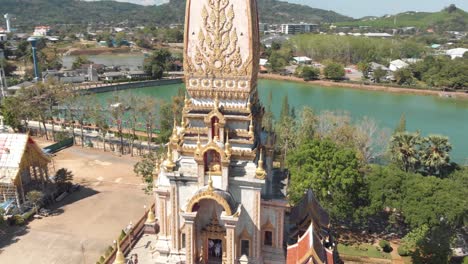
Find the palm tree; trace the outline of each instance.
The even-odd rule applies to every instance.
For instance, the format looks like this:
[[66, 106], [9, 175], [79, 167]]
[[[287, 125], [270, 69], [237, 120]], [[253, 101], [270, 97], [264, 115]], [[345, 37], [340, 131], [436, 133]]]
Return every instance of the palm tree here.
[[424, 148], [422, 154], [422, 161], [423, 165], [426, 169], [429, 175], [440, 175], [443, 169], [449, 164], [450, 160], [449, 153], [452, 149], [452, 147], [447, 137], [435, 135], [431, 135], [424, 139]]
[[400, 132], [394, 134], [391, 139], [390, 143], [390, 147], [391, 157], [393, 161], [400, 165], [403, 170], [407, 172], [411, 171], [415, 171], [418, 166], [420, 162], [420, 149], [422, 141], [419, 132], [414, 133], [406, 132]]

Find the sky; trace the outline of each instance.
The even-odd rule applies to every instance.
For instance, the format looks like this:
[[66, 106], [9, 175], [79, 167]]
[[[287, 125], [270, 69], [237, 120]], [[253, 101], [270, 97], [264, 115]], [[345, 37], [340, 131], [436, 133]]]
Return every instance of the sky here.
[[[438, 11], [451, 4], [454, 4], [468, 12], [468, 0], [328, 0], [324, 1], [312, 0], [288, 0], [287, 2], [309, 5], [311, 7], [334, 11], [344, 15], [350, 16], [355, 18], [359, 18], [365, 16], [382, 16], [388, 14], [394, 14], [409, 11], [427, 11], [431, 12]], [[169, 0], [117, 0], [121, 2], [128, 2], [145, 5], [161, 4]]]

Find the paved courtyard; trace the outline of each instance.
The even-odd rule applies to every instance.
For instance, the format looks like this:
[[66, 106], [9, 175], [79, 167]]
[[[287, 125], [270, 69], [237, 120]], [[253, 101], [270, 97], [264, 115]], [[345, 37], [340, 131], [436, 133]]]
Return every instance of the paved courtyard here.
[[61, 263], [95, 263], [105, 250], [120, 234], [120, 230], [124, 228], [131, 222], [136, 222], [144, 212], [144, 205], [152, 204], [152, 197], [144, 193], [140, 178], [136, 177], [133, 171], [133, 166], [138, 159], [130, 157], [119, 157], [112, 153], [78, 147], [72, 147], [58, 153], [54, 160], [56, 170], [63, 167], [71, 170], [74, 174], [74, 181], [81, 184], [82, 188], [55, 205], [56, 215], [34, 220], [24, 227], [10, 228], [6, 230], [0, 230], [0, 263], [45, 263], [50, 264]]

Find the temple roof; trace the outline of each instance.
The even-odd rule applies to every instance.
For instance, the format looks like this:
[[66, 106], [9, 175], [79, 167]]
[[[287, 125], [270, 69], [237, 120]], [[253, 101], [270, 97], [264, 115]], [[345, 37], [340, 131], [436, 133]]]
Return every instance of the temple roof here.
[[33, 140], [26, 134], [0, 134], [0, 183], [13, 183], [17, 176], [20, 169], [20, 165], [24, 154], [28, 146], [28, 144], [35, 147], [41, 156], [47, 159]]

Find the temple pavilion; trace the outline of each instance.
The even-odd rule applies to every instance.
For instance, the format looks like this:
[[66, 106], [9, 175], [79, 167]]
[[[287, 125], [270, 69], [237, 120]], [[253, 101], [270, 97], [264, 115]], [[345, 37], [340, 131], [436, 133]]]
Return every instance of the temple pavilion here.
[[0, 134], [0, 204], [6, 205], [15, 202], [18, 208], [21, 208], [21, 204], [25, 202], [25, 190], [29, 185], [38, 183], [41, 185], [47, 181], [48, 175], [48, 165], [51, 160], [43, 153], [41, 149], [29, 135], [25, 134]]

